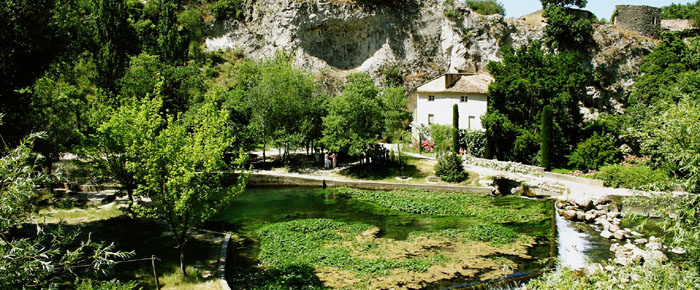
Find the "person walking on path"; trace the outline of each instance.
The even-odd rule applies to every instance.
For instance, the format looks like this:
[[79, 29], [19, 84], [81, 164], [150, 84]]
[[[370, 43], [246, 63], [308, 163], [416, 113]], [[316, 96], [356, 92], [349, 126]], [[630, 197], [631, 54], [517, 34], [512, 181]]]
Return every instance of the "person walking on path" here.
[[331, 156], [332, 160], [332, 168], [335, 168], [337, 163], [336, 164], [337, 160], [337, 153], [333, 153]]
[[328, 169], [329, 167], [329, 158], [328, 153], [324, 153], [324, 169]]

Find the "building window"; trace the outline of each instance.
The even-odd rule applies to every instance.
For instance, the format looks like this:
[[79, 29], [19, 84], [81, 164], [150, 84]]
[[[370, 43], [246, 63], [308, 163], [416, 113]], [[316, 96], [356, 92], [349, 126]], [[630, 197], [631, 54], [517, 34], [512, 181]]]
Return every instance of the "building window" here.
[[475, 127], [476, 125], [475, 120], [475, 116], [469, 116], [468, 119], [468, 129], [472, 129], [472, 123]]
[[434, 101], [435, 100], [435, 96], [431, 95], [428, 96], [428, 101]]
[[429, 125], [433, 124], [434, 120], [434, 116], [433, 114], [429, 114], [428, 117], [428, 125]]
[[460, 98], [460, 102], [464, 102], [463, 103], [468, 101], [468, 96], [461, 96]]

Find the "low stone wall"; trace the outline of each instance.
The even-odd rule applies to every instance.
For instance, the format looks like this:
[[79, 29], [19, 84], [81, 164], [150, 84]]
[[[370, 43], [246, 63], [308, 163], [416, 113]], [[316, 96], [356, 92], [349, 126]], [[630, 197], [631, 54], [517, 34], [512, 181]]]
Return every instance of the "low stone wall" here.
[[278, 175], [270, 173], [258, 173], [251, 173], [247, 184], [253, 186], [291, 186], [314, 187], [347, 187], [370, 190], [419, 189], [429, 191], [435, 191], [465, 193], [491, 194], [494, 191], [492, 187], [461, 186], [451, 185], [398, 183], [388, 182], [366, 181], [340, 180], [330, 179], [319, 176], [298, 176]]
[[602, 180], [594, 179], [579, 177], [571, 175], [555, 173], [551, 172], [544, 172], [543, 175], [545, 177], [558, 180], [562, 180], [569, 181], [586, 184], [594, 186], [604, 187], [604, 181]]
[[518, 173], [533, 175], [541, 175], [545, 172], [544, 168], [536, 166], [528, 165], [516, 162], [505, 161], [501, 161], [493, 159], [489, 159], [479, 158], [468, 155], [464, 157], [466, 164], [476, 166], [482, 167], [489, 168], [496, 170]]

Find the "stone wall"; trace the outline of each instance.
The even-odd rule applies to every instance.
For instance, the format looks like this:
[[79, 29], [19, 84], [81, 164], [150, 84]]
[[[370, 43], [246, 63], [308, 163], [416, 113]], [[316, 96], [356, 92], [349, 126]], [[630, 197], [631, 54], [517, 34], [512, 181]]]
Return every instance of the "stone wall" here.
[[674, 31], [680, 31], [688, 29], [694, 29], [693, 23], [692, 20], [686, 19], [666, 19], [661, 21], [661, 27], [663, 30]]
[[540, 176], [545, 172], [544, 168], [536, 166], [528, 165], [516, 162], [505, 161], [501, 161], [494, 159], [487, 159], [466, 155], [464, 158], [466, 164], [476, 166], [488, 168], [502, 171], [525, 174], [529, 175]]
[[636, 32], [642, 35], [652, 37], [656, 37], [661, 27], [661, 8], [639, 5], [616, 5], [616, 16], [613, 23], [617, 26], [630, 31]]
[[257, 172], [250, 175], [248, 182], [249, 186], [289, 186], [312, 187], [348, 187], [369, 190], [384, 190], [409, 189], [418, 189], [428, 191], [432, 191], [464, 193], [493, 194], [494, 187], [476, 186], [441, 185], [437, 184], [421, 184], [401, 183], [369, 181], [363, 181], [328, 179], [321, 176], [300, 176], [280, 175], [272, 173], [265, 173]]

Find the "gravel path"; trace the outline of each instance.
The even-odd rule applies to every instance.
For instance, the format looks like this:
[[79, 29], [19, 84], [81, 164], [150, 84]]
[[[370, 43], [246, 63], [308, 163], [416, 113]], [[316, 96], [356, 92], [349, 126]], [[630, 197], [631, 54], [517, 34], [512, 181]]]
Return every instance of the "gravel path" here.
[[[476, 173], [484, 177], [494, 177], [498, 176], [524, 183], [534, 187], [547, 189], [551, 196], [558, 199], [584, 203], [590, 200], [605, 200], [612, 196], [648, 196], [658, 193], [654, 192], [641, 191], [622, 188], [614, 188], [594, 185], [580, 182], [519, 173], [509, 172], [483, 167], [471, 165], [464, 162], [465, 170]], [[402, 153], [415, 158], [428, 159], [435, 159], [434, 157], [407, 152]], [[396, 144], [382, 144], [390, 149], [396, 149]]]

